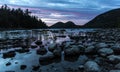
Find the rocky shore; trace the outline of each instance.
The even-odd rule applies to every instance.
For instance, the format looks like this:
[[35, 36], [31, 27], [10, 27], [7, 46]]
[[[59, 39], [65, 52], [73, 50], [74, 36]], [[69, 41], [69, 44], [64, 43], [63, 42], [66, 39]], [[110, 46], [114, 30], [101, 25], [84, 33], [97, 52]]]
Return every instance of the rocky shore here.
[[[9, 51], [1, 54], [4, 59], [8, 58], [12, 58], [16, 57], [17, 53], [24, 53], [33, 54], [31, 53], [32, 51], [30, 50], [34, 50], [36, 55], [36, 57], [38, 57], [36, 61], [40, 62], [36, 65], [31, 66], [31, 71], [34, 72], [34, 71], [39, 72], [120, 72], [120, 29], [99, 29], [91, 32], [85, 32], [85, 35], [81, 36], [82, 35], [78, 35], [74, 36], [70, 35], [69, 36], [71, 40], [69, 41], [65, 41], [60, 44], [56, 43], [49, 44], [45, 45], [40, 41], [34, 41], [34, 44], [28, 44], [29, 40], [24, 40], [25, 43], [21, 43], [22, 40], [18, 42], [20, 49], [16, 49], [12, 51]], [[26, 65], [25, 64], [18, 67], [22, 70], [21, 72], [30, 67], [30, 66]], [[14, 63], [8, 62], [5, 65], [9, 67], [10, 66]], [[67, 62], [70, 62], [74, 64], [73, 66], [69, 66]], [[62, 65], [67, 64], [64, 66]], [[31, 57], [30, 59], [32, 59]], [[52, 67], [52, 71], [51, 69]], [[16, 42], [17, 44], [17, 41]], [[2, 48], [1, 49], [2, 51]], [[76, 62], [78, 63], [75, 63]], [[44, 67], [45, 66], [47, 67]]]

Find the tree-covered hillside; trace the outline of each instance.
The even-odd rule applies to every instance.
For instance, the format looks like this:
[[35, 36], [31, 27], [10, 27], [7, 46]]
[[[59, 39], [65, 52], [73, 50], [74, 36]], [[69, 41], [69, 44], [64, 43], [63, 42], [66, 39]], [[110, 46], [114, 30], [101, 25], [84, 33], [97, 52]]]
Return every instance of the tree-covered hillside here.
[[0, 12], [0, 28], [4, 28], [5, 30], [5, 28], [12, 29], [16, 29], [20, 28], [27, 29], [31, 29], [35, 28], [33, 29], [40, 28], [46, 28], [47, 27], [45, 23], [41, 20], [39, 19], [38, 21], [37, 17], [33, 16], [30, 16], [30, 12], [31, 13], [27, 8], [24, 12], [22, 9], [19, 8], [17, 9], [12, 8], [11, 10], [7, 5], [3, 5], [2, 7], [1, 5]]

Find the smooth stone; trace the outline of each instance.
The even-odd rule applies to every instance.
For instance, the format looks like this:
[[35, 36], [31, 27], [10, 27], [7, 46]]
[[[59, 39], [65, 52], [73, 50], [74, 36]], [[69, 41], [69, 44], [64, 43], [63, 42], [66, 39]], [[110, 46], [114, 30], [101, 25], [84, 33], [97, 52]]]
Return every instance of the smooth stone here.
[[84, 66], [86, 72], [100, 72], [100, 67], [96, 62], [92, 61], [87, 61]]
[[102, 48], [98, 50], [98, 52], [101, 56], [105, 56], [113, 54], [114, 52], [112, 49], [108, 48]]

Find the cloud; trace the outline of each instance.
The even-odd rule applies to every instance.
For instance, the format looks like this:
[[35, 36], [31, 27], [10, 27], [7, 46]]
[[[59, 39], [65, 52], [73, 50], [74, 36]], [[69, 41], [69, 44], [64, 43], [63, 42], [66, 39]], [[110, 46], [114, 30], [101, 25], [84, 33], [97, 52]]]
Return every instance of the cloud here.
[[69, 20], [73, 21], [77, 24], [84, 24], [95, 17], [96, 16], [104, 12], [112, 9], [119, 8], [120, 6], [120, 0], [0, 0], [0, 4], [6, 4], [10, 5], [10, 6], [15, 8], [20, 7], [24, 9], [26, 8], [30, 8], [28, 9], [33, 13], [30, 15], [34, 15], [37, 16], [43, 20], [44, 21], [51, 25], [52, 24], [58, 21], [61, 21], [65, 22]]

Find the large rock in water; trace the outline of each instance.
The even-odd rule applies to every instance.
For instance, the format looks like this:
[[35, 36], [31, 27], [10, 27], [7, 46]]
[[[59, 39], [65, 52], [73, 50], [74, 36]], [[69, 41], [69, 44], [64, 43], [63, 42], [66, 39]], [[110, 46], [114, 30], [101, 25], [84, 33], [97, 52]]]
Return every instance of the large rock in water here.
[[100, 72], [100, 67], [96, 62], [92, 61], [87, 61], [84, 66], [85, 67], [85, 71], [88, 72]]
[[101, 56], [105, 56], [113, 54], [113, 50], [109, 48], [101, 48], [103, 49], [99, 49], [98, 52]]
[[47, 52], [46, 48], [42, 47], [43, 48], [37, 49], [36, 53], [40, 55], [43, 55], [47, 53]]
[[55, 56], [54, 57], [53, 53], [50, 52], [45, 55], [39, 58], [39, 63], [43, 65], [46, 65], [52, 63]]
[[107, 48], [109, 46], [105, 43], [99, 43], [94, 46], [99, 49], [102, 48]]
[[57, 44], [54, 43], [49, 45], [48, 50], [52, 52], [57, 48]]
[[77, 46], [73, 46], [72, 48], [68, 48], [64, 50], [65, 56], [71, 56], [78, 55], [80, 52], [80, 48]]
[[111, 63], [118, 64], [120, 61], [120, 55], [111, 55], [107, 57], [110, 62]]
[[120, 55], [120, 44], [117, 43], [111, 47], [114, 51], [114, 53]]
[[15, 57], [16, 54], [15, 51], [9, 51], [11, 52], [3, 53], [3, 58], [8, 58]]
[[119, 28], [120, 26], [120, 8], [116, 9], [114, 9], [99, 15], [92, 20], [88, 22], [88, 23], [84, 25], [84, 27], [89, 28]]

